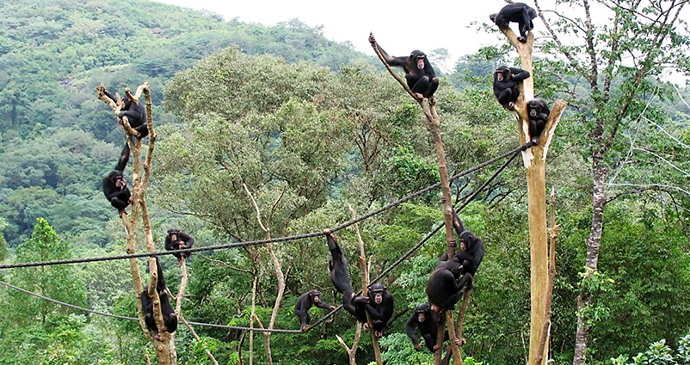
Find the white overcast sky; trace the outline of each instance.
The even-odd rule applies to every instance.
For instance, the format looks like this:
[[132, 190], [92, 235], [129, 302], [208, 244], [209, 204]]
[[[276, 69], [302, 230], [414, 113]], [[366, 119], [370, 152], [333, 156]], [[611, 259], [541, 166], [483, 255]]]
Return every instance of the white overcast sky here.
[[[489, 14], [497, 12], [507, 3], [502, 0], [407, 1], [368, 1], [356, 0], [332, 2], [325, 0], [261, 0], [239, 1], [205, 0], [155, 0], [187, 8], [208, 10], [222, 15], [227, 21], [236, 17], [242, 22], [270, 25], [296, 18], [312, 27], [323, 26], [324, 37], [339, 42], [350, 41], [358, 51], [368, 54], [374, 54], [367, 40], [369, 32], [373, 32], [379, 43], [390, 55], [403, 56], [415, 49], [419, 49], [428, 54], [434, 49], [445, 48], [450, 52], [450, 67], [462, 55], [475, 53], [479, 48], [499, 41], [499, 37], [479, 30], [472, 23], [490, 22]], [[553, 0], [544, 0], [542, 6], [550, 5]]]
[[[373, 32], [378, 42], [391, 56], [407, 56], [411, 50], [419, 49], [430, 55], [434, 49], [445, 48], [450, 52], [450, 59], [440, 66], [437, 61], [433, 65], [449, 72], [459, 57], [475, 53], [480, 47], [507, 42], [501, 33], [490, 34], [480, 28], [480, 23], [490, 23], [489, 14], [498, 12], [507, 3], [503, 0], [401, 0], [397, 1], [361, 0], [330, 1], [326, 0], [247, 0], [234, 1], [212, 0], [153, 0], [160, 2], [198, 10], [208, 10], [221, 15], [227, 20], [237, 18], [244, 23], [259, 23], [269, 26], [296, 18], [312, 27], [323, 26], [324, 37], [339, 42], [350, 41], [356, 50], [371, 55], [375, 55], [367, 40], [369, 33]], [[596, 23], [607, 23], [610, 11], [602, 11], [598, 4], [591, 3], [592, 17]], [[543, 10], [553, 10], [555, 6], [560, 12], [569, 13], [569, 3], [555, 5], [555, 0], [538, 0]], [[533, 20], [537, 33], [544, 30], [543, 23], [538, 18]], [[673, 76], [673, 80], [682, 85], [686, 77]], [[688, 14], [690, 10], [686, 10], [681, 18], [690, 21]], [[521, 0], [533, 7], [533, 0]], [[511, 23], [513, 30], [517, 32], [517, 24]], [[577, 17], [581, 15], [581, 9], [576, 10]], [[674, 71], [667, 70], [672, 76]]]

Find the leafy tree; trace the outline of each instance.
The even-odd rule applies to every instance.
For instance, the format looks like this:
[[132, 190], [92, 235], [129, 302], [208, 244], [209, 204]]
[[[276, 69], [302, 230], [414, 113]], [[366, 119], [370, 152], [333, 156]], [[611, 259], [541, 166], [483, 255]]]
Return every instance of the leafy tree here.
[[[569, 8], [567, 17], [561, 12], [543, 12], [535, 2], [548, 31], [548, 39], [540, 46], [544, 52], [556, 58], [556, 62], [550, 64], [554, 73], [581, 77], [581, 81], [574, 86], [575, 94], [571, 102], [578, 110], [572, 117], [579, 135], [589, 143], [583, 145], [590, 161], [593, 185], [591, 233], [586, 241], [587, 248], [586, 271], [578, 300], [579, 313], [573, 365], [584, 364], [591, 326], [585, 313], [595, 294], [587, 290], [587, 281], [599, 268], [599, 258], [603, 235], [606, 205], [616, 197], [648, 191], [661, 191], [674, 196], [683, 190], [674, 189], [673, 171], [656, 168], [665, 161], [671, 165], [676, 157], [666, 152], [674, 146], [663, 139], [653, 146], [637, 139], [643, 121], [656, 120], [654, 108], [649, 108], [651, 96], [663, 96], [663, 83], [655, 82], [667, 65], [686, 72], [688, 64], [687, 50], [690, 45], [688, 34], [679, 26], [687, 1], [665, 1], [647, 3], [631, 0], [594, 2], [583, 0], [577, 3], [558, 1], [558, 5]], [[657, 173], [655, 181], [645, 181], [638, 172], [621, 176], [621, 171], [631, 172], [631, 167], [646, 166]], [[605, 23], [599, 24], [592, 14], [610, 19]], [[626, 147], [632, 146], [627, 156], [620, 154]]]
[[7, 222], [4, 218], [0, 217], [0, 262], [1, 262], [8, 258], [8, 253], [9, 255], [7, 242], [4, 235], [4, 230], [7, 226]]
[[[59, 300], [82, 306], [86, 303], [81, 281], [73, 275], [69, 266], [59, 265], [30, 268], [15, 269], [12, 279], [12, 283], [25, 289]], [[56, 233], [44, 218], [38, 218], [31, 238], [17, 247], [16, 261], [21, 262], [30, 262], [54, 260], [71, 258], [70, 245], [59, 239]], [[17, 316], [13, 326], [19, 326], [29, 323], [34, 319], [39, 319], [42, 323], [46, 322], [48, 315], [56, 311], [63, 314], [70, 313], [67, 309], [34, 297], [28, 297], [23, 293], [14, 292], [10, 297], [12, 308], [23, 314]]]

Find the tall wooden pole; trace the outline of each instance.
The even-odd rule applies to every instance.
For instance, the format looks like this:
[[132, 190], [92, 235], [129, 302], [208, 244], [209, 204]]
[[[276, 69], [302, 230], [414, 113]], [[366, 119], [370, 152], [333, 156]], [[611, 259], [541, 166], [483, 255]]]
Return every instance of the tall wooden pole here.
[[[455, 252], [456, 244], [453, 234], [453, 211], [446, 159], [440, 132], [440, 119], [433, 104], [424, 104], [422, 99], [417, 98], [413, 92], [401, 78], [396, 74], [392, 70], [383, 56], [372, 34], [369, 39], [372, 47], [381, 61], [390, 73], [417, 102], [421, 106], [423, 111], [429, 122], [428, 126], [433, 138], [437, 156], [442, 190], [442, 194], [444, 198], [444, 218], [447, 243], [447, 252], [449, 259]], [[460, 350], [455, 339], [455, 334], [453, 316], [452, 312], [448, 311], [445, 317], [446, 323], [449, 327], [449, 333], [451, 341], [451, 346], [453, 350], [453, 365], [462, 365], [462, 360], [460, 356]], [[439, 336], [437, 336], [439, 343], [442, 346], [444, 329], [443, 318], [439, 324]], [[443, 349], [440, 345], [435, 354], [435, 364], [440, 364]]]
[[[552, 109], [547, 122], [538, 144], [522, 152], [523, 163], [526, 170], [528, 201], [528, 217], [530, 240], [530, 291], [531, 295], [530, 346], [528, 363], [531, 365], [544, 364], [547, 358], [544, 353], [538, 354], [540, 341], [543, 337], [544, 325], [546, 321], [548, 288], [548, 260], [545, 171], [548, 148], [552, 140], [558, 122], [567, 104], [564, 100], [558, 99]], [[520, 143], [522, 144], [529, 140], [528, 114], [526, 107], [526, 102], [534, 98], [534, 75], [532, 59], [532, 53], [534, 37], [531, 31], [528, 35], [526, 44], [519, 42], [514, 32], [508, 28], [500, 28], [519, 54], [521, 62], [521, 68], [529, 72], [531, 76], [520, 85], [520, 95], [515, 107], [517, 117]]]

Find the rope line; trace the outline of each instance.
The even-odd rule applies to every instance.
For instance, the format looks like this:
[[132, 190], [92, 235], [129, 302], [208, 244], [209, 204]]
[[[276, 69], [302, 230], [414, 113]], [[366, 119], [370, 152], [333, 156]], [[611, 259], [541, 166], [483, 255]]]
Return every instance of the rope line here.
[[74, 309], [84, 311], [90, 313], [112, 318], [127, 320], [131, 320], [138, 321], [138, 318], [129, 317], [112, 314], [89, 309], [81, 307], [54, 299], [45, 296], [37, 293], [32, 292], [27, 290], [2, 281], [0, 281], [0, 285], [3, 285], [7, 287], [41, 299]]
[[[368, 288], [380, 280], [407, 259], [432, 237], [445, 226], [445, 222], [439, 225], [414, 246], [411, 249], [383, 271], [368, 284]], [[478, 194], [486, 188], [490, 182], [494, 180], [515, 158], [522, 149], [517, 149], [511, 152], [514, 154], [483, 184], [464, 200], [463, 204], [454, 212], [460, 213], [468, 204], [476, 198]], [[323, 322], [334, 315], [338, 311], [342, 308], [342, 304], [335, 309], [318, 320], [308, 327], [307, 331]], [[361, 290], [355, 294], [359, 296], [362, 292]]]
[[[440, 187], [441, 183], [438, 182], [418, 191], [410, 194], [398, 200], [380, 208], [343, 224], [332, 229], [331, 232], [336, 232], [343, 229], [360, 222], [384, 211], [399, 205], [423, 194], [436, 188]], [[494, 158], [454, 175], [449, 178], [449, 183], [461, 177], [478, 170], [512, 155], [515, 156], [518, 152], [522, 152], [533, 145], [530, 141], [504, 154]]]
[[[102, 312], [60, 301], [16, 286], [0, 280], [0, 285], [3, 285], [7, 287], [41, 299], [47, 301], [77, 310], [106, 317], [117, 319], [132, 321], [139, 321], [139, 319], [135, 317], [129, 317]], [[259, 332], [286, 333], [293, 333], [298, 334], [303, 332], [300, 330], [272, 329], [265, 329], [235, 326], [220, 325], [207, 323], [187, 321], [191, 324], [202, 327], [209, 327], [242, 330], [247, 330]]]
[[[117, 315], [98, 311], [78, 306], [41, 295], [2, 281], [0, 281], [1, 285], [50, 302], [77, 310], [110, 318], [134, 321], [139, 321], [139, 318]], [[370, 286], [376, 283], [407, 259], [438, 232], [444, 227], [445, 223], [441, 223], [408, 251], [371, 281], [369, 285]], [[285, 334], [300, 334], [305, 333], [300, 330], [274, 329], [264, 329], [253, 327], [233, 326], [189, 321], [189, 323], [195, 326], [259, 332]], [[485, 182], [464, 200], [463, 204], [456, 210], [456, 214], [460, 212], [484, 190], [488, 185], [492, 181], [513, 161], [519, 152], [523, 150], [524, 145], [519, 148], [512, 151], [513, 155]], [[331, 317], [342, 308], [342, 304], [309, 326], [307, 330], [308, 332]], [[143, 254], [125, 255], [115, 256], [105, 259], [114, 260], [123, 257], [131, 258], [134, 257], [144, 257], [158, 254], [158, 252], [150, 252]], [[221, 245], [221, 246], [246, 245], [252, 242], [251, 240], [240, 244]], [[470, 172], [471, 169], [453, 176], [453, 179]], [[292, 237], [277, 238], [278, 241], [288, 241], [289, 238], [296, 239]], [[188, 249], [186, 250], [177, 250], [168, 252], [178, 252], [193, 251]], [[320, 234], [309, 234], [301, 236], [306, 236], [313, 237]], [[82, 259], [77, 262], [87, 262], [88, 259]], [[361, 290], [355, 294], [359, 296], [362, 292]], [[254, 241], [255, 242], [263, 242], [271, 240]], [[58, 260], [61, 261], [76, 261], [74, 260]], [[362, 221], [358, 217], [355, 221]], [[340, 230], [348, 226], [345, 224]], [[425, 192], [431, 190], [427, 187]], [[415, 196], [422, 194], [417, 192]]]
[[[155, 251], [133, 254], [128, 254], [112, 256], [89, 258], [67, 259], [38, 262], [32, 262], [7, 264], [0, 265], [0, 269], [22, 268], [80, 263], [149, 257], [206, 251], [218, 249], [227, 249], [281, 242], [285, 242], [321, 236], [324, 232], [314, 232], [305, 234], [260, 240], [246, 241], [219, 245], [164, 251]], [[410, 194], [398, 200], [364, 215], [354, 219], [332, 229], [331, 232], [336, 232], [408, 201], [440, 186], [440, 182]], [[504, 154], [456, 174], [449, 178], [449, 182], [487, 166], [511, 155], [516, 156], [519, 152], [523, 151], [532, 146], [532, 142], [528, 142]]]

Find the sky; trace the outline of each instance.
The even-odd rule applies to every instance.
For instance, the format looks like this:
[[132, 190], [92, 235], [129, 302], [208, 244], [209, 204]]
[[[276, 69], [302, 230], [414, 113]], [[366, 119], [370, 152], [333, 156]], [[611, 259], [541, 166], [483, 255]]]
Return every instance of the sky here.
[[[259, 23], [269, 26], [296, 18], [312, 27], [323, 26], [324, 37], [339, 42], [350, 41], [357, 50], [366, 54], [375, 55], [366, 38], [372, 31], [380, 46], [393, 56], [405, 56], [415, 49], [419, 49], [428, 54], [439, 48], [446, 48], [450, 54], [448, 65], [452, 67], [456, 60], [463, 55], [475, 53], [480, 47], [490, 45], [500, 41], [506, 41], [493, 34], [489, 34], [479, 29], [482, 22], [490, 23], [489, 14], [497, 12], [506, 4], [504, 0], [484, 0], [467, 2], [463, 0], [445, 1], [367, 1], [357, 0], [332, 2], [321, 0], [261, 0], [239, 1], [203, 0], [155, 0], [160, 2], [198, 10], [205, 9], [221, 15], [227, 20], [237, 17], [239, 21], [249, 23]], [[472, 8], [463, 10], [461, 4], [472, 3]]]
[[[259, 23], [270, 26], [296, 18], [311, 27], [322, 26], [324, 37], [339, 42], [350, 41], [356, 50], [369, 55], [375, 55], [367, 40], [369, 33], [373, 32], [380, 46], [391, 56], [405, 56], [417, 48], [429, 55], [434, 67], [446, 72], [452, 71], [455, 63], [461, 56], [475, 54], [481, 47], [506, 43], [505, 37], [497, 32], [491, 34], [480, 28], [482, 23], [490, 24], [489, 15], [497, 12], [506, 4], [506, 0], [422, 0], [376, 1], [351, 0], [330, 3], [326, 0], [264, 0], [234, 1], [212, 0], [153, 0], [160, 2], [198, 10], [207, 10], [222, 15], [226, 21], [235, 18], [244, 23]], [[564, 13], [570, 12], [568, 4], [556, 5], [554, 0], [538, 0], [543, 10], [556, 9]], [[597, 3], [592, 3], [592, 17], [595, 23], [608, 23], [609, 12], [597, 10]], [[663, 78], [683, 86], [688, 78], [667, 69]], [[434, 49], [447, 48], [450, 58], [442, 64], [433, 55]], [[538, 17], [534, 22], [536, 34], [545, 29]], [[517, 32], [517, 25], [511, 22], [511, 28]], [[534, 7], [534, 2], [530, 0], [527, 4]], [[686, 18], [689, 11], [683, 13]]]

